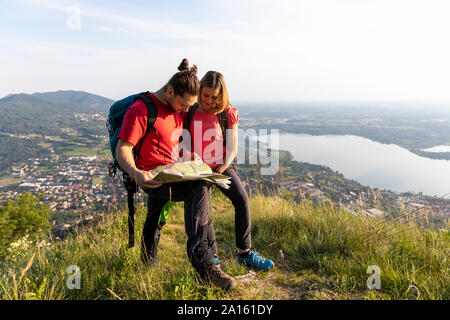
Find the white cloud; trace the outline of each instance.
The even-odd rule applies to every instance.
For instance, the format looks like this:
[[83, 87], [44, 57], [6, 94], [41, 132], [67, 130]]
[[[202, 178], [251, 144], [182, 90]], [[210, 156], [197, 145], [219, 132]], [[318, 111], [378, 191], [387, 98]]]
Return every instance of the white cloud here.
[[[92, 19], [98, 22], [107, 24], [96, 28], [101, 31], [117, 33], [123, 35], [125, 34], [143, 37], [151, 36], [155, 38], [166, 39], [201, 40], [206, 40], [218, 37], [227, 37], [231, 36], [230, 25], [217, 23], [212, 23], [197, 25], [192, 21], [188, 24], [179, 22], [175, 19], [166, 18], [164, 15], [152, 14], [151, 7], [143, 10], [144, 13], [148, 9], [147, 17], [140, 12], [136, 12], [140, 16], [129, 16], [104, 7], [99, 7], [90, 3], [78, 1], [76, 7], [79, 7], [82, 13], [82, 17]], [[71, 1], [39, 0], [26, 0], [26, 2], [41, 7], [61, 12], [66, 12], [67, 8], [73, 5]]]
[[[81, 89], [116, 98], [138, 88], [157, 89], [171, 76], [182, 57], [186, 57], [199, 66], [200, 76], [208, 70], [219, 70], [225, 75], [233, 99], [244, 100], [390, 100], [412, 99], [450, 101], [450, 93], [447, 88], [450, 71], [450, 43], [445, 40], [450, 29], [450, 20], [446, 17], [449, 7], [445, 0], [381, 0], [373, 1], [365, 0], [265, 1], [205, 1], [203, 6], [193, 7], [192, 12], [202, 13], [206, 19], [176, 19], [181, 15], [169, 15], [156, 11], [150, 20], [139, 14], [133, 15], [85, 2], [77, 2], [85, 19], [91, 22], [88, 27], [94, 40], [86, 47], [73, 44], [48, 41], [35, 42], [15, 40], [9, 52], [2, 54], [13, 80], [0, 89], [6, 94], [16, 87], [38, 91], [32, 86], [53, 87], [63, 84], [66, 88]], [[40, 7], [64, 12], [71, 2], [43, 0], [26, 0]], [[102, 40], [102, 35], [113, 34], [119, 43], [97, 44], [95, 38]], [[136, 47], [124, 49], [120, 39], [129, 43], [130, 39], [136, 39]], [[39, 83], [29, 80], [41, 76]], [[12, 57], [11, 52], [21, 53]]]

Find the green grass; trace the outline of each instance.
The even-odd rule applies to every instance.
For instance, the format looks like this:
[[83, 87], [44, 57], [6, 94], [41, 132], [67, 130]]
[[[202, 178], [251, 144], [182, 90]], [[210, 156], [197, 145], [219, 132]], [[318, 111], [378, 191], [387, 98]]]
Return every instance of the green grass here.
[[64, 156], [68, 157], [73, 156], [89, 156], [96, 155], [96, 149], [91, 147], [76, 147], [72, 149], [72, 150], [64, 152]]
[[[0, 299], [207, 299], [211, 300], [230, 299], [414, 299], [449, 299], [449, 229], [438, 231], [419, 227], [404, 214], [404, 219], [386, 221], [361, 215], [356, 216], [337, 209], [326, 203], [316, 206], [309, 202], [296, 204], [276, 196], [268, 197], [257, 195], [251, 197], [253, 247], [264, 256], [274, 259], [276, 266], [271, 272], [248, 273], [246, 268], [236, 263], [234, 256], [234, 210], [230, 202], [221, 195], [214, 192], [214, 219], [219, 251], [223, 269], [238, 279], [238, 285], [235, 290], [228, 292], [199, 283], [187, 258], [182, 204], [177, 204], [170, 214], [167, 225], [163, 229], [159, 250], [160, 261], [150, 268], [145, 268], [139, 260], [139, 245], [131, 249], [127, 249], [127, 212], [123, 210], [112, 213], [96, 226], [92, 226], [65, 240], [53, 240], [50, 247], [25, 251], [3, 265], [0, 273]], [[367, 290], [366, 281], [369, 276], [366, 272], [369, 265], [377, 265], [381, 271], [381, 290]], [[66, 283], [69, 276], [66, 272], [69, 265], [78, 265], [81, 270], [81, 290], [68, 290]], [[145, 216], [145, 207], [140, 203], [136, 219], [136, 243], [138, 244]], [[280, 249], [284, 254], [284, 259], [279, 256]]]
[[100, 161], [105, 160], [107, 160], [111, 158], [111, 153], [109, 149], [100, 148], [100, 147], [95, 148], [89, 147], [75, 147], [69, 151], [65, 151], [64, 150], [63, 155], [67, 157], [78, 156], [97, 156]]
[[94, 177], [92, 180], [92, 184], [99, 184], [103, 183], [106, 179], [105, 177]]
[[23, 179], [23, 177], [16, 176], [10, 175], [0, 176], [0, 186], [7, 186], [5, 185], [15, 184], [21, 182]]

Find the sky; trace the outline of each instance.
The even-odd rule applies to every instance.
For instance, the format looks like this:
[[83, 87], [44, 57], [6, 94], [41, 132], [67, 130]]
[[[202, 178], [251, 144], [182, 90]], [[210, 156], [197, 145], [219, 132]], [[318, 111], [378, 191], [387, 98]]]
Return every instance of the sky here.
[[62, 90], [81, 90], [116, 99], [144, 90], [158, 90], [170, 79], [184, 57], [198, 66], [200, 79], [209, 69], [221, 72], [226, 80], [232, 102], [359, 101], [408, 101], [439, 102], [450, 107], [450, 42], [448, 38], [450, 27], [450, 0], [265, 0], [123, 1], [106, 1], [0, 0], [0, 97], [13, 93], [27, 93]]

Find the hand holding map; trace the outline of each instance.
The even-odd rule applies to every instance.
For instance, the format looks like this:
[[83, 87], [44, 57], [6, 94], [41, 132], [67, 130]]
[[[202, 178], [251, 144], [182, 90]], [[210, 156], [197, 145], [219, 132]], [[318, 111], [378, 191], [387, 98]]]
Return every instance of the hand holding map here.
[[152, 179], [166, 183], [181, 182], [185, 181], [200, 180], [209, 181], [216, 184], [221, 187], [228, 189], [231, 182], [229, 177], [225, 175], [213, 172], [208, 165], [201, 161], [187, 161], [173, 164], [160, 166], [150, 171], [150, 173], [155, 177]]

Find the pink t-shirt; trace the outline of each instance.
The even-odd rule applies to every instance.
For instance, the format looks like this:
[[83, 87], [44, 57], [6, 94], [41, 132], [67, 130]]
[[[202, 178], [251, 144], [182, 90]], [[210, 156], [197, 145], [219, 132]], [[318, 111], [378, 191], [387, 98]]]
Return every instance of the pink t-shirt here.
[[[191, 141], [192, 147], [191, 151], [196, 153], [201, 156], [203, 161], [210, 166], [212, 170], [213, 170], [223, 163], [226, 155], [226, 146], [223, 145], [223, 135], [219, 120], [217, 115], [213, 113], [203, 113], [197, 110], [196, 109], [191, 121], [189, 130], [191, 134]], [[228, 128], [238, 123], [238, 110], [230, 105], [227, 108]], [[183, 115], [184, 118], [188, 116], [186, 111]]]

